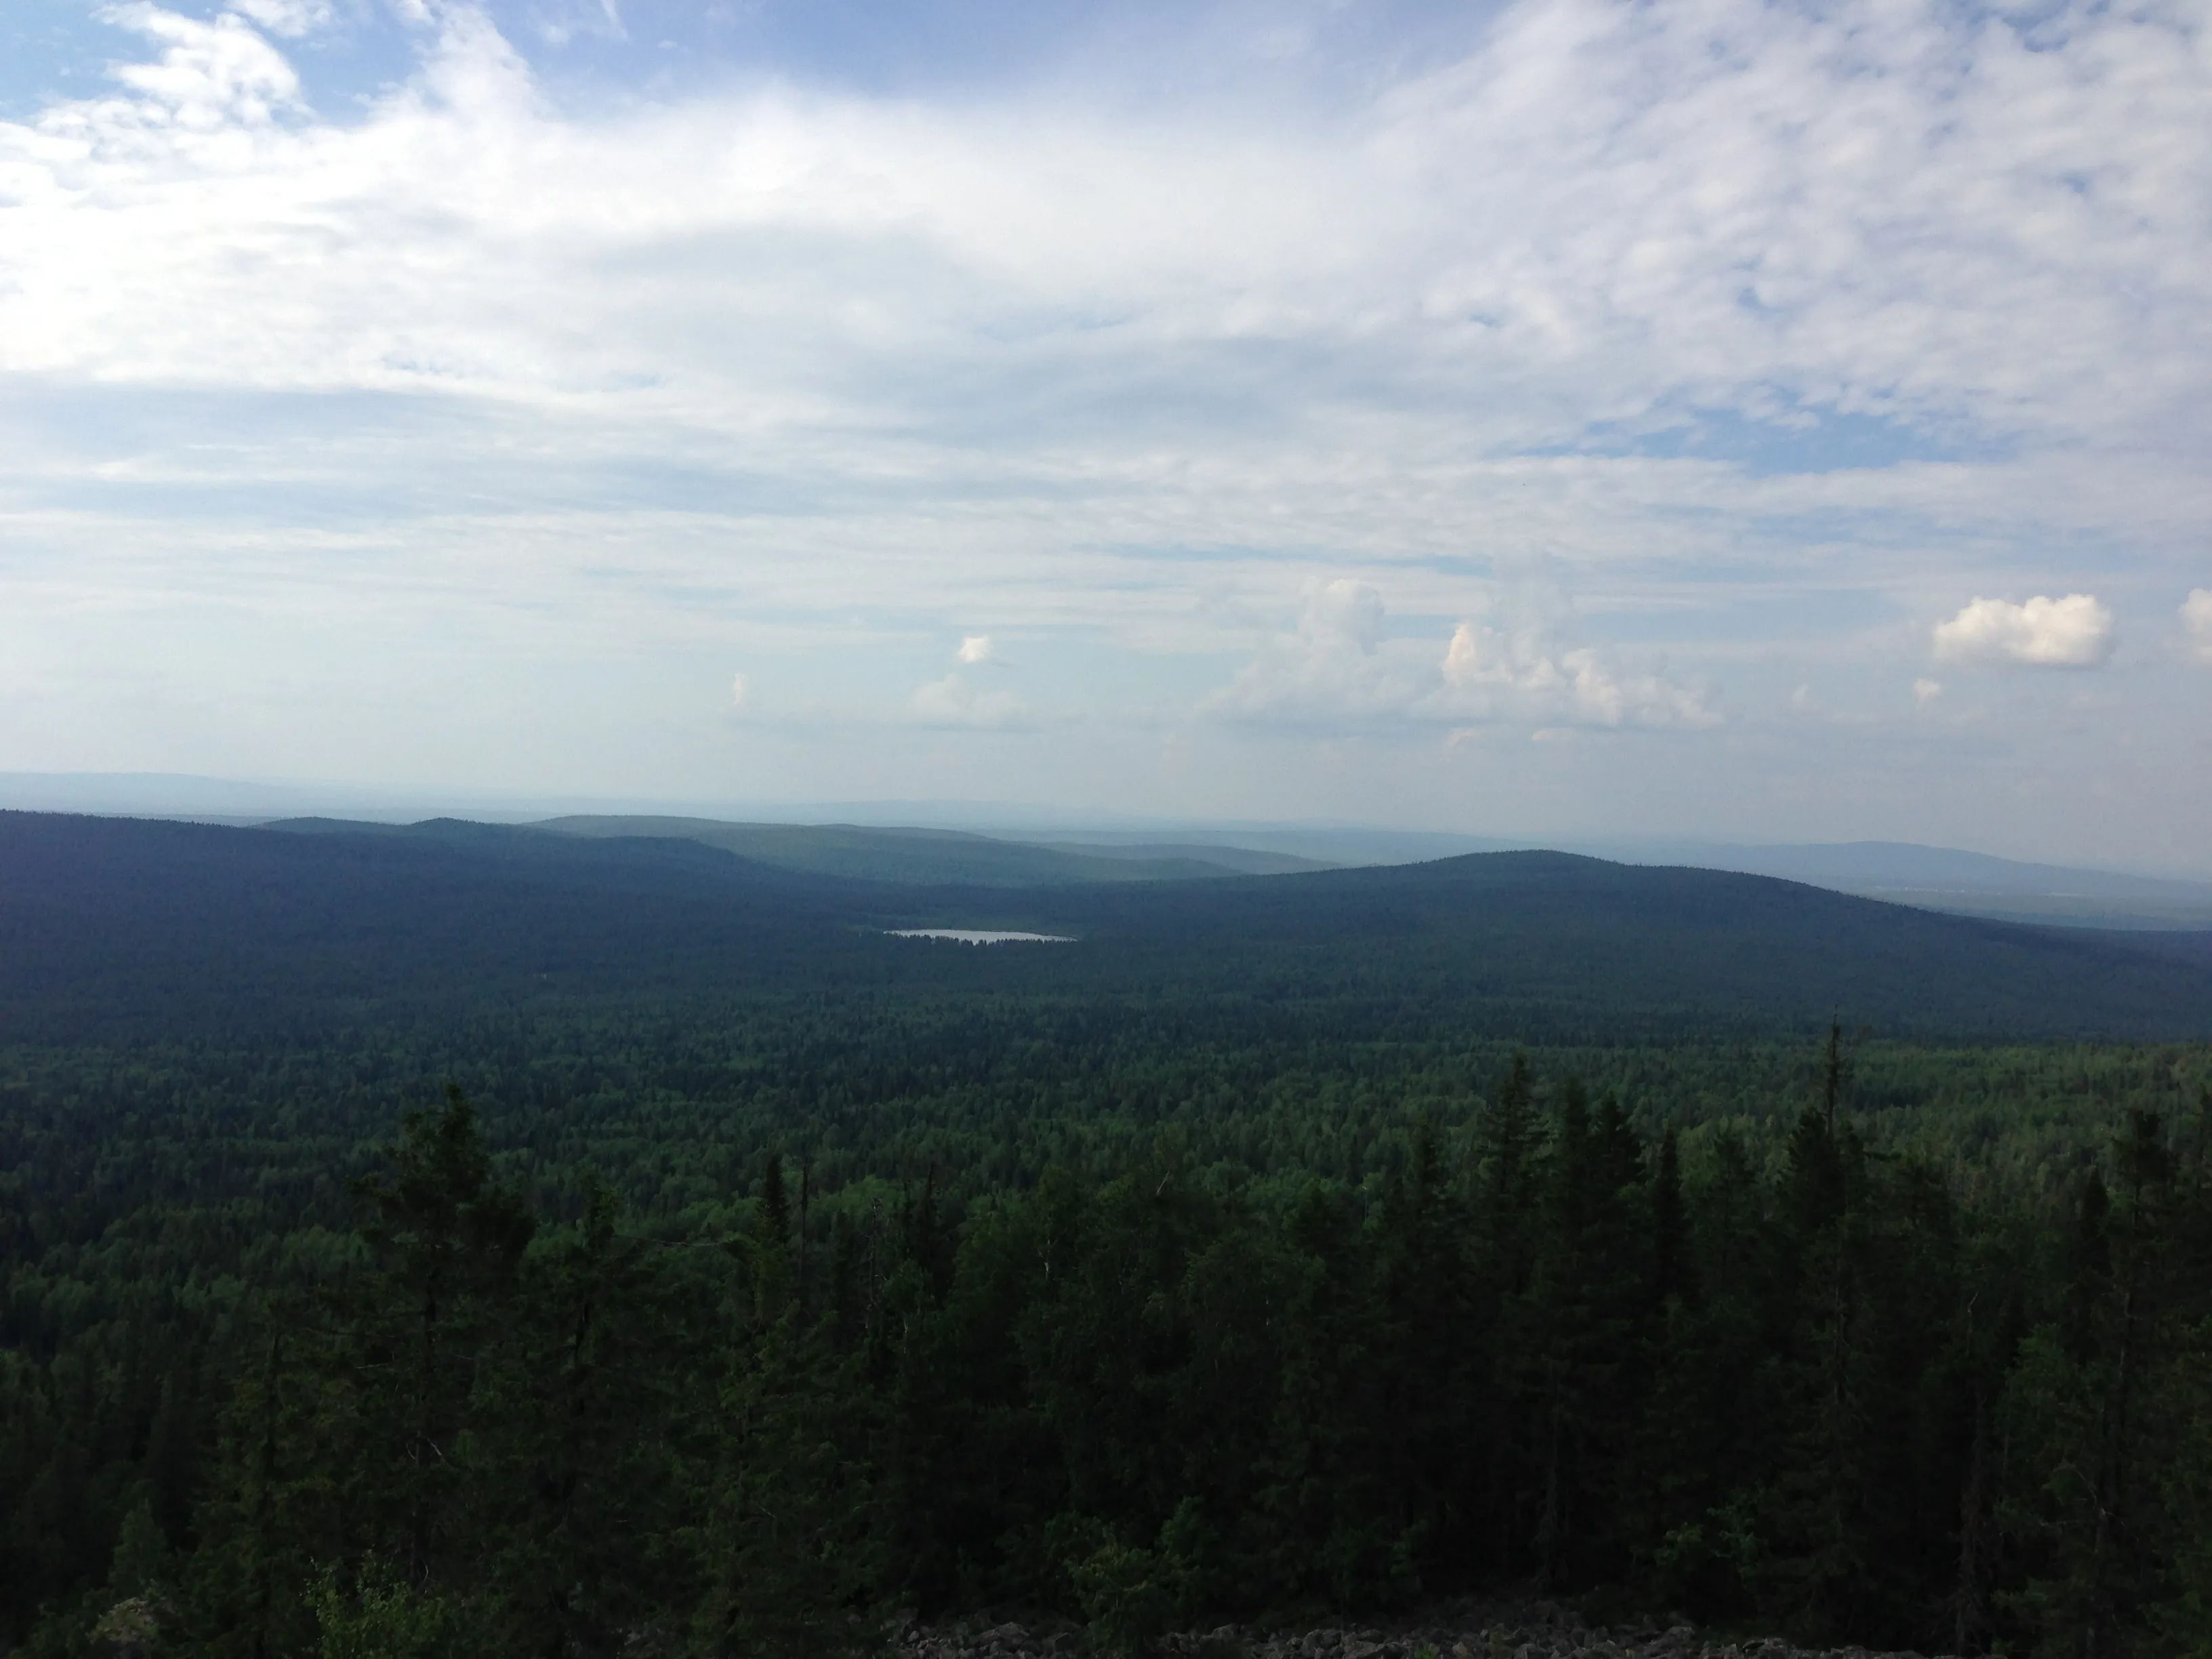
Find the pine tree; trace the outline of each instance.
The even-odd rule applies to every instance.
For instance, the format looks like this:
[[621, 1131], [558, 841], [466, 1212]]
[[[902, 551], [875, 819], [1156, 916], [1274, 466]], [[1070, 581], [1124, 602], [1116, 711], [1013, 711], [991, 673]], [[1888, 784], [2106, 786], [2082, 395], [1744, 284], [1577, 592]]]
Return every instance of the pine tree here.
[[1384, 1490], [1393, 1495], [1387, 1522], [1411, 1590], [1423, 1559], [1457, 1555], [1463, 1547], [1458, 1500], [1468, 1477], [1468, 1407], [1475, 1388], [1470, 1316], [1474, 1302], [1464, 1249], [1467, 1230], [1443, 1168], [1439, 1135], [1433, 1120], [1425, 1117], [1416, 1124], [1403, 1165], [1391, 1183], [1375, 1229], [1373, 1245], [1380, 1347], [1369, 1362], [1379, 1365], [1378, 1437], [1388, 1472]]
[[784, 1315], [793, 1290], [791, 1263], [791, 1218], [781, 1156], [772, 1152], [765, 1158], [758, 1199], [747, 1241], [752, 1267], [752, 1318], [761, 1327], [770, 1326]]
[[1476, 1231], [1481, 1274], [1493, 1296], [1512, 1296], [1525, 1290], [1534, 1253], [1535, 1163], [1539, 1135], [1535, 1113], [1534, 1078], [1525, 1054], [1516, 1054], [1493, 1104], [1482, 1118], [1479, 1128]]
[[1873, 1425], [1864, 1384], [1869, 1376], [1866, 1285], [1869, 1260], [1870, 1219], [1864, 1206], [1864, 1150], [1852, 1125], [1839, 1116], [1844, 1073], [1838, 1026], [1832, 1025], [1822, 1069], [1820, 1104], [1802, 1111], [1789, 1141], [1780, 1194], [1789, 1330], [1780, 1374], [1787, 1419], [1785, 1461], [1764, 1503], [1770, 1556], [1763, 1572], [1763, 1597], [1771, 1609], [1811, 1633], [1834, 1631], [1866, 1566], [1866, 1455]]
[[2086, 1182], [2077, 1206], [2069, 1280], [2058, 1319], [2031, 1337], [2007, 1387], [2006, 1420], [2022, 1444], [2024, 1480], [2005, 1506], [2008, 1529], [2019, 1534], [2033, 1563], [2027, 1585], [2007, 1600], [2038, 1629], [2048, 1648], [2087, 1659], [2127, 1653], [2140, 1639], [2144, 1611], [2160, 1599], [2180, 1541], [2166, 1511], [2173, 1464], [2151, 1449], [2189, 1446], [2184, 1422], [2167, 1414], [2191, 1395], [2185, 1379], [2202, 1296], [2192, 1308], [2189, 1192], [2155, 1114], [2135, 1109], [2113, 1146], [2114, 1195], [2096, 1177]]
[[1696, 1283], [1682, 1185], [1678, 1127], [1670, 1122], [1663, 1130], [1651, 1176], [1651, 1206], [1652, 1234], [1650, 1284], [1656, 1299], [1662, 1308], [1671, 1297], [1694, 1304], [1696, 1298]]
[[1540, 1455], [1531, 1445], [1539, 1431], [1530, 1419], [1521, 1326], [1536, 1252], [1538, 1133], [1533, 1074], [1525, 1054], [1515, 1054], [1495, 1099], [1477, 1124], [1474, 1245], [1470, 1288], [1474, 1325], [1483, 1339], [1487, 1375], [1480, 1379], [1480, 1469], [1474, 1484], [1485, 1510], [1481, 1556], [1510, 1571], [1524, 1571], [1528, 1541], [1540, 1522], [1532, 1506], [1528, 1467]]
[[492, 1425], [479, 1467], [485, 1490], [476, 1510], [487, 1534], [483, 1570], [500, 1588], [512, 1650], [545, 1659], [618, 1649], [627, 1631], [648, 1626], [658, 1609], [681, 1603], [694, 1591], [682, 1557], [662, 1543], [681, 1522], [681, 1461], [697, 1449], [700, 1403], [685, 1386], [704, 1360], [695, 1331], [708, 1322], [677, 1297], [662, 1252], [621, 1230], [619, 1200], [587, 1176], [579, 1220], [541, 1237], [526, 1264], [515, 1335], [479, 1389], [479, 1418]]
[[477, 1423], [472, 1400], [481, 1366], [500, 1339], [534, 1219], [518, 1195], [494, 1181], [473, 1109], [457, 1087], [449, 1087], [443, 1111], [407, 1115], [399, 1139], [385, 1151], [391, 1175], [363, 1181], [356, 1188], [370, 1215], [362, 1234], [378, 1262], [356, 1328], [353, 1378], [361, 1407], [361, 1486], [352, 1501], [373, 1528], [371, 1547], [386, 1552], [410, 1582], [427, 1585], [468, 1542], [459, 1532], [471, 1498], [466, 1437]]
[[1527, 1347], [1518, 1370], [1534, 1425], [1538, 1498], [1532, 1553], [1543, 1582], [1559, 1587], [1620, 1569], [1620, 1540], [1611, 1523], [1638, 1402], [1650, 1298], [1640, 1149], [1617, 1100], [1608, 1093], [1593, 1115], [1580, 1081], [1570, 1079], [1560, 1091], [1554, 1134], [1545, 1164], [1537, 1257], [1517, 1326]]

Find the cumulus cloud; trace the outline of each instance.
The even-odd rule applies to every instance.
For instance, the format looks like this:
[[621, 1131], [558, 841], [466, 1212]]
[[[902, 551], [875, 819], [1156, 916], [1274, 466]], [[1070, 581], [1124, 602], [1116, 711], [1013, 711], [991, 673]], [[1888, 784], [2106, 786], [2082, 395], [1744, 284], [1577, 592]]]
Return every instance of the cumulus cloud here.
[[747, 676], [743, 673], [738, 673], [733, 678], [732, 687], [732, 707], [741, 708], [746, 706], [750, 694], [750, 687]]
[[988, 635], [971, 635], [964, 637], [955, 654], [957, 662], [967, 665], [981, 665], [993, 660], [994, 653], [992, 639]]
[[1914, 679], [1911, 689], [1916, 703], [1923, 708], [1931, 706], [1943, 696], [1944, 686], [1935, 679], [1925, 677]]
[[2201, 661], [2212, 665], [2212, 589], [2198, 588], [2192, 590], [2180, 609], [2180, 617], [2193, 654]]
[[1510, 632], [1462, 620], [1439, 658], [1431, 642], [1387, 639], [1385, 603], [1373, 585], [1341, 578], [1312, 591], [1293, 629], [1268, 639], [1231, 683], [1203, 700], [1201, 711], [1228, 719], [1340, 726], [1413, 722], [1451, 725], [1505, 723], [1540, 726], [1707, 726], [1719, 722], [1700, 694], [1656, 674], [1624, 672], [1592, 647], [1558, 649], [1531, 628]]
[[1027, 724], [1029, 712], [1024, 700], [1009, 690], [979, 688], [956, 670], [939, 680], [925, 683], [912, 692], [908, 705], [912, 714], [925, 725], [950, 727], [1007, 728]]
[[1543, 720], [1549, 725], [1701, 728], [1721, 723], [1698, 690], [1673, 683], [1656, 673], [1626, 673], [1608, 664], [1598, 651], [1587, 646], [1555, 653], [1526, 635], [1509, 635], [1463, 620], [1455, 630], [1442, 665], [1446, 693], [1431, 705], [1441, 718]]
[[1384, 645], [1384, 604], [1376, 586], [1347, 577], [1320, 585], [1309, 592], [1293, 628], [1263, 641], [1255, 659], [1230, 684], [1206, 697], [1201, 711], [1233, 719], [1343, 723], [1404, 716], [1435, 685], [1436, 665], [1420, 661], [1412, 644]]
[[1933, 631], [1936, 658], [1942, 661], [2081, 668], [2101, 665], [2110, 656], [2115, 635], [2112, 612], [2092, 595], [2074, 592], [2058, 599], [2038, 595], [2021, 604], [1978, 597]]

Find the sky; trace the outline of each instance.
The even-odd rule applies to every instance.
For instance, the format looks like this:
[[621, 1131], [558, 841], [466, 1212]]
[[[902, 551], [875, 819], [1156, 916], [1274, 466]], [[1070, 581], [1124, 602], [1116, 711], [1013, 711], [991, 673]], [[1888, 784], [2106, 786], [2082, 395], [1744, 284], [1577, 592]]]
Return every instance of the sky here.
[[0, 9], [0, 772], [165, 772], [394, 788], [714, 800], [969, 800], [1150, 817], [1358, 822], [1513, 836], [1910, 840], [2124, 869], [2212, 872], [2212, 1], [1977, 5], [1918, 0], [726, 0], [8, 1]]

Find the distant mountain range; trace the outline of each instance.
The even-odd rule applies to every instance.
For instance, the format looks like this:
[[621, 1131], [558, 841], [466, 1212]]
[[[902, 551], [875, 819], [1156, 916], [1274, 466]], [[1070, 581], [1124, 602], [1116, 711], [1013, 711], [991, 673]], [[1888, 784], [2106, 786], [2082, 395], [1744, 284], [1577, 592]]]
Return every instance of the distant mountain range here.
[[1942, 910], [2063, 926], [2212, 929], [2212, 884], [2012, 860], [1971, 852], [1883, 842], [1739, 847], [1700, 842], [1635, 849], [1632, 861], [1673, 863], [1783, 878], [1842, 891]]
[[1200, 831], [1171, 841], [1130, 832], [1080, 834], [1044, 841], [942, 830], [839, 824], [732, 823], [708, 818], [570, 815], [529, 827], [574, 836], [678, 837], [715, 847], [779, 867], [883, 881], [1018, 887], [1133, 880], [1158, 881], [1431, 861], [1478, 852], [1564, 850], [1616, 862], [1753, 873], [1924, 908], [2046, 925], [2110, 928], [2212, 929], [2212, 884], [2008, 860], [1971, 852], [1887, 842], [1759, 846], [1655, 842], [1582, 842], [1547, 848], [1417, 832], [1357, 830]]
[[[1972, 852], [1888, 842], [1765, 845], [1628, 837], [1524, 840], [1356, 827], [1248, 824], [1139, 828], [1085, 824], [1079, 816], [995, 806], [872, 802], [818, 809], [825, 819], [849, 809], [853, 821], [792, 822], [784, 808], [750, 822], [734, 822], [723, 811], [625, 813], [561, 811], [550, 798], [487, 797], [467, 816], [584, 836], [684, 838], [787, 869], [896, 882], [1019, 887], [1093, 882], [1171, 880], [1424, 861], [1484, 852], [1557, 849], [1632, 864], [1696, 867], [1770, 876], [1926, 908], [2047, 925], [2112, 929], [2212, 930], [2212, 884], [2013, 860]], [[168, 775], [0, 775], [0, 807], [312, 827], [299, 819], [306, 811], [367, 830], [435, 815], [431, 803], [407, 813], [391, 797], [337, 787], [258, 785]], [[914, 823], [886, 822], [904, 812]]]
[[[1407, 863], [1482, 852], [1553, 849], [1638, 865], [1683, 866], [1764, 875], [1923, 908], [2047, 925], [2112, 928], [2212, 929], [2212, 884], [2013, 860], [1972, 852], [1888, 842], [1755, 845], [1633, 838], [1521, 841], [1395, 830], [1294, 830], [1199, 831], [1182, 837], [1193, 855], [1219, 857], [1224, 842], [1340, 866]], [[1101, 842], [1133, 849], [1141, 838], [1133, 831], [1064, 836], [1056, 844], [1080, 850], [1104, 850]]]
[[1324, 861], [1246, 848], [1179, 843], [1090, 844], [1023, 842], [955, 830], [837, 824], [808, 825], [733, 823], [698, 818], [568, 816], [530, 826], [561, 834], [599, 837], [656, 836], [687, 839], [778, 866], [866, 879], [912, 883], [1021, 886], [1133, 880], [1176, 880], [1236, 875], [1285, 873], [1329, 867]]
[[[690, 837], [438, 822], [401, 827], [306, 821], [278, 830], [0, 811], [0, 1040], [54, 1041], [156, 1030], [207, 1035], [588, 1000], [683, 1000], [701, 1018], [732, 1018], [749, 999], [1001, 995], [1174, 1010], [1199, 1000], [1316, 1036], [1333, 1029], [1437, 1036], [1480, 1030], [1525, 1041], [1641, 1041], [1689, 1032], [1810, 1030], [1834, 1014], [1893, 1033], [1972, 1038], [2212, 1038], [2212, 947], [2202, 935], [2061, 931], [1944, 915], [1759, 876], [1532, 852], [1475, 854], [1415, 864], [1202, 879], [899, 882], [781, 866]], [[1036, 871], [1086, 866], [1091, 856], [969, 837], [838, 833], [784, 842], [805, 858], [994, 860]], [[890, 936], [907, 928], [1008, 929], [1072, 938], [1074, 943], [984, 946]]]

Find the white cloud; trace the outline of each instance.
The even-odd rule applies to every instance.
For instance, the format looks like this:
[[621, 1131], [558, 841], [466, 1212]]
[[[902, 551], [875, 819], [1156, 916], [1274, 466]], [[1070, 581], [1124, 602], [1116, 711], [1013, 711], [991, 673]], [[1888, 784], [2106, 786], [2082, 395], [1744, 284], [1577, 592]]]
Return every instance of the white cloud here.
[[245, 16], [268, 31], [285, 37], [297, 37], [328, 25], [334, 20], [329, 0], [231, 0], [230, 9]]
[[2212, 588], [2192, 589], [2180, 609], [2179, 615], [2194, 654], [2201, 662], [2212, 663]]
[[732, 702], [733, 707], [741, 708], [746, 706], [750, 694], [750, 687], [747, 676], [738, 672], [733, 678], [732, 687]]
[[[1699, 724], [1722, 705], [1713, 679], [1768, 708], [1775, 661], [1800, 662], [1838, 707], [1896, 705], [1898, 665], [1851, 617], [1948, 615], [1961, 592], [2020, 592], [2069, 545], [2139, 549], [2109, 595], [2187, 589], [2212, 512], [2212, 64], [2200, 5], [1764, 0], [1506, 0], [1453, 63], [1431, 52], [1316, 99], [1158, 94], [1142, 76], [873, 97], [807, 89], [767, 64], [567, 105], [473, 7], [391, 0], [422, 25], [416, 71], [368, 103], [311, 109], [278, 34], [318, 5], [243, 0], [209, 22], [143, 3], [121, 13], [149, 43], [107, 92], [0, 125], [0, 619], [94, 686], [155, 671], [198, 731], [290, 731], [302, 755], [327, 752], [300, 697], [248, 707], [204, 635], [125, 635], [105, 618], [187, 600], [278, 638], [370, 716], [388, 684], [446, 674], [543, 690], [574, 663], [653, 661], [587, 726], [613, 769], [727, 670], [722, 652], [780, 666], [774, 702], [834, 683], [836, 703], [968, 725], [1023, 718], [978, 663], [929, 686], [857, 641], [988, 625], [1057, 676], [1032, 696], [1094, 712], [1066, 763], [1089, 764], [1112, 717], [1252, 641], [1237, 611], [1308, 578], [1344, 577], [1206, 704], [1221, 716], [1328, 726]], [[1468, 592], [1541, 557], [1633, 635], [1668, 639], [1672, 670], [1471, 605]], [[135, 717], [91, 690], [52, 719], [0, 720], [88, 754]], [[439, 658], [447, 616], [502, 644], [463, 668]], [[1700, 795], [1751, 799], [1767, 776], [1739, 750]], [[1858, 422], [1871, 459], [1800, 454], [1840, 417]], [[852, 736], [853, 776], [915, 745]], [[512, 15], [590, 21], [599, 0], [549, 0]], [[1842, 740], [1810, 719], [1789, 729], [1815, 760]], [[422, 676], [395, 677], [382, 638], [419, 650]], [[1402, 810], [1443, 811], [1409, 769]], [[2136, 704], [2126, 732], [2183, 718]]]
[[2057, 599], [2039, 595], [2021, 604], [1977, 597], [1950, 620], [1936, 626], [1933, 637], [1935, 654], [1940, 661], [2087, 668], [2101, 665], [2109, 658], [2113, 644], [2113, 618], [2110, 611], [2092, 595], [2075, 592]]
[[911, 694], [908, 708], [925, 725], [957, 727], [1007, 728], [1028, 724], [1028, 709], [1020, 696], [1005, 689], [980, 690], [956, 670], [939, 680], [925, 683]]
[[[1589, 422], [1680, 419], [1692, 408], [1796, 419], [1804, 408], [1978, 426], [1994, 437], [2149, 432], [2207, 388], [2208, 355], [2195, 323], [2212, 288], [2212, 236], [2199, 209], [2212, 167], [2195, 135], [2212, 74], [2185, 17], [2081, 5], [2020, 23], [1922, 0], [1854, 0], [1818, 11], [1726, 0], [1653, 9], [1578, 0], [1522, 0], [1460, 62], [1304, 125], [1202, 102], [1146, 112], [1053, 94], [939, 107], [756, 89], [582, 119], [551, 109], [481, 12], [448, 7], [417, 82], [353, 125], [314, 124], [217, 151], [185, 141], [223, 110], [236, 137], [297, 99], [296, 76], [235, 13], [206, 24], [142, 3], [116, 13], [165, 44], [162, 62], [124, 71], [131, 97], [67, 103], [0, 132], [0, 169], [30, 188], [0, 212], [0, 333], [13, 360], [123, 380], [326, 386], [426, 384], [538, 399], [651, 386], [623, 403], [728, 429], [860, 414], [889, 386], [933, 386], [957, 363], [978, 408], [1014, 380], [1126, 390], [1221, 349], [1284, 355], [1244, 383], [1246, 421], [1363, 385], [1389, 397], [1480, 385], [1449, 399], [1480, 446], [1572, 441]], [[238, 0], [270, 28], [307, 27], [322, 0]], [[612, 7], [574, 3], [562, 16], [618, 27]]]
[[1433, 705], [1440, 717], [1460, 720], [1482, 718], [1599, 726], [1707, 727], [1721, 722], [1701, 693], [1653, 673], [1626, 673], [1609, 665], [1597, 650], [1586, 647], [1556, 653], [1525, 634], [1508, 635], [1463, 621], [1455, 629], [1442, 665], [1447, 692]]
[[1230, 684], [1208, 696], [1200, 705], [1202, 712], [1231, 719], [1338, 724], [1407, 718], [1415, 705], [1437, 690], [1437, 668], [1414, 641], [1384, 641], [1385, 610], [1380, 593], [1371, 584], [1342, 577], [1310, 589], [1293, 628], [1263, 641], [1258, 653]]
[[1699, 693], [1653, 673], [1625, 673], [1592, 647], [1558, 649], [1531, 628], [1508, 633], [1462, 620], [1439, 659], [1429, 641], [1386, 639], [1384, 601], [1372, 585], [1341, 578], [1312, 591], [1293, 629], [1268, 639], [1233, 682], [1202, 702], [1201, 711], [1230, 719], [1339, 726], [1406, 722], [1455, 725], [1496, 723], [1548, 726], [1708, 726], [1719, 721]]
[[[153, 184], [164, 153], [235, 165], [247, 156], [238, 139], [262, 133], [280, 113], [301, 108], [299, 76], [282, 53], [234, 10], [206, 22], [138, 1], [109, 9], [106, 20], [146, 37], [160, 52], [155, 61], [118, 66], [114, 77], [133, 95], [58, 106], [32, 129], [0, 125], [0, 175], [68, 192], [61, 171], [71, 161], [95, 161], [113, 184]], [[0, 270], [36, 270], [52, 259], [0, 257]], [[165, 260], [166, 250], [151, 243], [136, 250], [137, 266]], [[53, 228], [94, 229], [87, 216], [53, 221]], [[0, 222], [26, 217], [21, 198], [0, 209]], [[63, 254], [64, 263], [90, 251], [82, 246]], [[44, 310], [33, 295], [33, 314]]]
[[964, 665], [980, 665], [993, 660], [994, 653], [991, 638], [988, 635], [972, 635], [964, 637], [956, 653], [956, 660]]
[[1916, 703], [1923, 708], [1931, 706], [1943, 696], [1944, 688], [1941, 682], [1925, 677], [1914, 679], [1911, 689]]
[[582, 36], [621, 41], [630, 38], [615, 0], [564, 0], [550, 11], [540, 9], [533, 19], [538, 35], [550, 46], [565, 46]]

